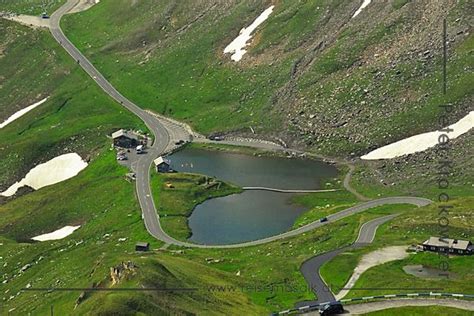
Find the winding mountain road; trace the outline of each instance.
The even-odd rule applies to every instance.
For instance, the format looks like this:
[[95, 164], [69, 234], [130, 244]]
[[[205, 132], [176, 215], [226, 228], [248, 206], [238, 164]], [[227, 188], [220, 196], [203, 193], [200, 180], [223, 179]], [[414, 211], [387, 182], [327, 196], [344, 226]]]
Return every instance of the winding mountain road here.
[[161, 227], [152, 196], [150, 184], [150, 178], [149, 174], [151, 165], [154, 159], [165, 151], [170, 142], [170, 136], [165, 126], [155, 117], [148, 112], [143, 110], [118, 92], [79, 50], [74, 46], [64, 34], [60, 27], [60, 21], [63, 16], [76, 6], [79, 0], [69, 0], [50, 16], [50, 21], [51, 25], [50, 30], [53, 36], [56, 40], [72, 57], [93, 80], [111, 97], [142, 120], [146, 125], [155, 137], [153, 143], [148, 149], [148, 153], [140, 158], [135, 165], [136, 179], [136, 191], [146, 227], [149, 233], [156, 238], [167, 243], [180, 245], [180, 242], [172, 238], [165, 233]]
[[92, 64], [68, 39], [60, 28], [60, 19], [78, 4], [79, 0], [69, 0], [52, 14], [50, 20], [50, 31], [56, 40], [77, 62], [88, 75], [111, 97], [142, 120], [154, 136], [153, 144], [148, 149], [147, 154], [141, 156], [139, 160], [133, 165], [136, 175], [136, 191], [147, 231], [155, 238], [168, 244], [186, 247], [213, 248], [234, 248], [258, 245], [289, 237], [295, 236], [309, 231], [331, 222], [366, 210], [373, 207], [386, 204], [412, 204], [418, 206], [423, 206], [433, 202], [427, 199], [414, 197], [391, 197], [368, 201], [328, 216], [328, 222], [322, 223], [317, 221], [304, 226], [281, 234], [258, 240], [235, 244], [225, 245], [203, 245], [180, 241], [171, 237], [162, 229], [157, 211], [152, 196], [150, 184], [150, 168], [154, 158], [165, 153], [173, 142], [173, 135], [182, 134], [182, 127], [176, 124], [172, 124], [147, 111], [142, 109], [118, 92]]
[[397, 214], [393, 214], [374, 219], [365, 223], [361, 226], [357, 240], [352, 245], [333, 250], [311, 258], [304, 262], [301, 266], [300, 270], [304, 277], [309, 287], [317, 296], [317, 300], [299, 302], [294, 306], [299, 307], [313, 305], [324, 302], [337, 301], [334, 295], [331, 291], [330, 286], [326, 285], [319, 272], [322, 265], [329, 261], [341, 253], [350, 249], [354, 249], [359, 248], [371, 243], [374, 240], [376, 232], [379, 226], [399, 215]]

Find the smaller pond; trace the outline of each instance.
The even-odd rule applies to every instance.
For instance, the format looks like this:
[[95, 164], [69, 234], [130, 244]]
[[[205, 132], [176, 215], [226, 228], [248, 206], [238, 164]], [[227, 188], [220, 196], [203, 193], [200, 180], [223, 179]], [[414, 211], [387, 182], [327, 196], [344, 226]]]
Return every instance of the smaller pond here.
[[190, 240], [194, 242], [206, 244], [216, 244], [214, 243], [226, 244], [254, 240], [278, 234], [285, 231], [292, 226], [298, 216], [308, 209], [291, 203], [291, 198], [294, 194], [286, 194], [264, 191], [245, 191], [242, 193], [209, 200], [197, 206], [193, 212], [189, 219], [189, 225], [192, 229], [193, 234]]
[[[188, 223], [192, 231], [191, 241], [203, 244], [231, 244], [259, 239], [275, 235], [290, 230], [295, 221], [308, 208], [291, 203], [294, 194], [263, 191], [246, 191], [242, 193], [208, 200], [195, 207]], [[323, 178], [335, 177], [338, 171], [334, 166], [318, 161], [303, 159], [291, 159], [276, 157], [261, 157], [232, 153], [194, 149], [185, 149], [170, 156], [172, 168], [178, 171], [203, 174], [242, 186], [254, 186], [284, 189], [318, 189]]]

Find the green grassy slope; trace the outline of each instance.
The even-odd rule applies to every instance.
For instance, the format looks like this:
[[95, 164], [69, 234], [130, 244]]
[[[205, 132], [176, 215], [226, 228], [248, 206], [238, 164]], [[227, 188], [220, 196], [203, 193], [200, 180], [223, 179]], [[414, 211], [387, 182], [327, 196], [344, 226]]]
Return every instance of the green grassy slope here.
[[12, 12], [20, 14], [34, 15], [38, 15], [44, 12], [51, 14], [55, 10], [61, 5], [67, 1], [65, 0], [10, 0], [4, 0], [0, 2], [0, 12]]
[[[21, 196], [0, 206], [0, 315], [13, 308], [12, 314], [48, 314], [52, 304], [56, 314], [164, 314], [171, 311], [177, 314], [201, 313], [210, 314], [262, 314], [291, 307], [296, 301], [312, 298], [299, 271], [300, 263], [312, 256], [350, 243], [356, 238], [360, 224], [375, 217], [397, 211], [404, 212], [401, 226], [388, 224], [378, 231], [385, 236], [381, 243], [402, 243], [419, 241], [436, 232], [436, 208], [430, 207], [415, 210], [411, 207], [382, 207], [345, 219], [298, 237], [252, 248], [219, 250], [205, 249], [158, 249], [163, 245], [150, 237], [144, 228], [132, 183], [124, 180], [125, 169], [117, 165], [106, 135], [119, 127], [143, 128], [142, 123], [113, 102], [77, 67], [45, 31], [33, 30], [0, 19], [0, 68], [0, 117], [5, 118], [18, 109], [48, 95], [50, 101], [0, 131], [0, 187], [6, 187], [36, 164], [65, 152], [76, 151], [91, 161], [87, 169], [68, 181]], [[73, 39], [123, 92], [141, 105], [191, 122], [202, 131], [243, 128], [263, 122], [260, 133], [271, 131], [276, 122], [286, 121], [277, 111], [267, 114], [276, 89], [285, 84], [298, 53], [294, 48], [305, 50], [311, 41], [314, 25], [325, 25], [324, 13], [305, 16], [306, 11], [330, 8], [341, 14], [352, 1], [317, 1], [306, 4], [305, 10], [299, 10], [295, 1], [280, 1], [273, 21], [269, 19], [267, 35], [256, 35], [257, 41], [249, 53], [258, 57], [244, 66], [235, 65], [219, 54], [224, 46], [266, 3], [226, 1], [226, 7], [209, 8], [207, 1], [195, 2], [103, 0], [89, 11], [67, 18], [66, 25]], [[36, 287], [182, 287], [199, 288], [194, 292], [161, 292], [98, 291], [85, 293], [85, 300], [74, 309], [82, 290], [67, 292], [36, 292], [20, 290], [29, 285]], [[82, 224], [81, 228], [65, 240], [30, 244], [30, 237], [72, 224]], [[471, 236], [469, 200], [460, 200], [454, 232]], [[340, 80], [339, 71], [350, 64], [352, 56], [343, 56], [342, 60], [314, 64], [313, 68], [336, 80]], [[137, 265], [136, 271], [113, 286], [109, 275], [111, 267], [129, 259]], [[472, 276], [467, 270], [473, 262], [462, 262], [464, 278], [450, 285], [452, 291], [471, 289]], [[192, 186], [187, 193], [169, 197], [169, 205], [189, 206], [188, 193], [194, 192]], [[149, 241], [153, 250], [145, 255], [133, 250], [136, 241]], [[389, 35], [383, 30], [371, 35], [374, 40]], [[330, 198], [338, 201], [353, 201], [343, 194]], [[367, 277], [370, 282], [383, 272], [377, 271]], [[283, 24], [290, 33], [274, 32]], [[402, 277], [399, 270], [395, 269], [389, 278]], [[301, 79], [307, 92], [315, 87]], [[311, 196], [302, 202], [316, 205]], [[27, 264], [33, 264], [25, 272], [18, 272]], [[97, 18], [107, 15], [111, 20]]]
[[2, 81], [0, 87], [0, 111], [2, 121], [18, 110], [49, 95], [48, 101], [1, 129], [0, 148], [0, 189], [4, 189], [21, 178], [35, 165], [67, 152], [77, 152], [85, 159], [94, 159], [96, 151], [110, 143], [106, 136], [120, 127], [129, 128], [144, 129], [144, 124], [113, 101], [101, 91], [55, 42], [46, 30], [34, 30], [0, 19], [0, 25], [7, 32], [0, 34], [7, 42], [0, 61]]
[[[118, 127], [142, 128], [142, 123], [109, 99], [55, 43], [46, 31], [33, 30], [2, 20], [0, 24], [7, 31], [1, 35], [11, 39], [4, 44], [0, 62], [4, 75], [0, 92], [1, 107], [7, 117], [19, 107], [50, 94], [49, 101], [1, 130], [1, 146], [2, 186], [6, 187], [37, 163], [64, 152], [76, 151], [89, 160], [89, 166], [77, 176], [67, 181], [15, 198], [0, 206], [1, 292], [0, 314], [9, 313], [21, 315], [27, 313], [48, 314], [51, 304], [57, 314], [124, 313], [138, 311], [149, 314], [163, 313], [172, 310], [178, 313], [195, 313], [204, 309], [219, 315], [248, 310], [258, 314], [262, 308], [250, 303], [246, 295], [238, 293], [195, 294], [153, 293], [148, 296], [123, 292], [92, 295], [85, 293], [89, 303], [73, 308], [82, 290], [66, 292], [24, 292], [21, 287], [73, 287], [110, 286], [109, 269], [123, 261], [132, 260], [138, 265], [137, 273], [133, 280], [123, 280], [120, 286], [178, 286], [195, 287], [209, 281], [232, 284], [230, 275], [184, 259], [174, 259], [172, 255], [156, 255], [147, 259], [134, 252], [134, 243], [141, 240], [150, 241], [153, 249], [160, 247], [160, 243], [151, 239], [144, 228], [137, 202], [134, 196], [134, 185], [123, 178], [127, 170], [116, 163], [115, 154], [109, 150], [110, 142], [106, 135]], [[60, 241], [31, 243], [30, 237], [55, 230], [66, 225], [83, 225], [72, 236]], [[19, 273], [20, 269], [27, 264], [32, 264], [26, 271]]]
[[[252, 126], [261, 137], [282, 136], [288, 143], [332, 155], [346, 155], [351, 152], [362, 153], [369, 149], [436, 126], [437, 105], [449, 102], [455, 105], [454, 121], [465, 113], [472, 97], [473, 73], [462, 69], [468, 68], [473, 37], [466, 22], [467, 2], [450, 3], [444, 11], [419, 2], [373, 3], [356, 19], [349, 19], [357, 5], [352, 1], [277, 1], [273, 15], [258, 29], [243, 61], [235, 63], [221, 51], [238, 33], [241, 28], [249, 24], [269, 4], [252, 1], [229, 1], [215, 5], [210, 1], [179, 1], [137, 2], [104, 0], [89, 11], [66, 17], [62, 24], [72, 40], [120, 90], [143, 107], [189, 122], [201, 132], [230, 131], [247, 134]], [[441, 33], [440, 21], [445, 16], [449, 17], [449, 37], [454, 39], [449, 47], [450, 57], [449, 94], [443, 98], [441, 90], [441, 58], [440, 41], [435, 40]]]

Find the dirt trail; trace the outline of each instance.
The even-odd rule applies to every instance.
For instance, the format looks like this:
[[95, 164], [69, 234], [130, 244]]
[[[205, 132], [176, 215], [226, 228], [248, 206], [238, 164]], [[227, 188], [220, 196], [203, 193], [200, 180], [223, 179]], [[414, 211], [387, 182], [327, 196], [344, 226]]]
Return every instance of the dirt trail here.
[[48, 28], [50, 27], [50, 23], [49, 19], [44, 19], [38, 16], [23, 15], [21, 14], [19, 15], [7, 15], [1, 16], [5, 19], [19, 23], [25, 25], [34, 29], [41, 27], [45, 27]]
[[88, 10], [96, 4], [100, 2], [100, 0], [80, 0], [78, 4], [72, 9], [68, 12], [69, 14], [76, 13]]
[[358, 200], [362, 201], [366, 201], [370, 200], [370, 199], [361, 194], [352, 187], [350, 183], [352, 178], [352, 175], [355, 169], [355, 165], [349, 162], [345, 164], [349, 167], [349, 170], [344, 179], [343, 184], [344, 188], [348, 191], [355, 195]]
[[363, 273], [371, 268], [391, 261], [398, 260], [405, 258], [409, 255], [406, 251], [408, 246], [391, 246], [376, 250], [364, 255], [354, 270], [352, 275], [341, 291], [334, 297], [339, 300], [346, 296], [350, 290], [352, 288]]

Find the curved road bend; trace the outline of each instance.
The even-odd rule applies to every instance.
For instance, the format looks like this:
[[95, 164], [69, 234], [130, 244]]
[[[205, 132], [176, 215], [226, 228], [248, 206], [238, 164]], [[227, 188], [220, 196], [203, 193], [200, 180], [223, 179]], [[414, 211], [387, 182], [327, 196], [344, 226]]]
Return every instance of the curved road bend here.
[[[136, 105], [117, 91], [74, 45], [66, 37], [60, 27], [60, 19], [75, 6], [79, 0], [68, 0], [65, 4], [52, 14], [50, 20], [51, 25], [50, 30], [53, 36], [59, 43], [79, 64], [86, 72], [107, 94], [141, 119], [155, 136], [154, 142], [150, 147], [147, 154], [142, 156], [136, 163], [136, 190], [144, 221], [147, 231], [155, 238], [169, 244], [186, 247], [213, 248], [234, 248], [258, 245], [281, 239], [298, 235], [326, 224], [327, 223], [314, 222], [294, 230], [259, 240], [229, 245], [204, 245], [185, 242], [174, 239], [162, 229], [151, 192], [149, 172], [153, 159], [165, 152], [170, 141], [170, 137], [166, 127], [154, 116]], [[422, 206], [432, 203], [428, 199], [413, 197], [389, 197], [366, 202], [328, 216], [329, 222], [343, 218], [383, 204], [412, 204], [418, 206]]]
[[302, 264], [300, 270], [307, 283], [309, 288], [316, 294], [317, 300], [297, 302], [294, 307], [301, 307], [309, 305], [312, 305], [324, 302], [334, 301], [336, 300], [334, 295], [321, 277], [320, 272], [321, 266], [332, 259], [339, 254], [350, 249], [354, 249], [359, 248], [371, 243], [374, 239], [378, 227], [399, 215], [397, 214], [380, 217], [367, 222], [361, 226], [357, 240], [352, 245], [333, 250], [314, 257], [309, 259]]

